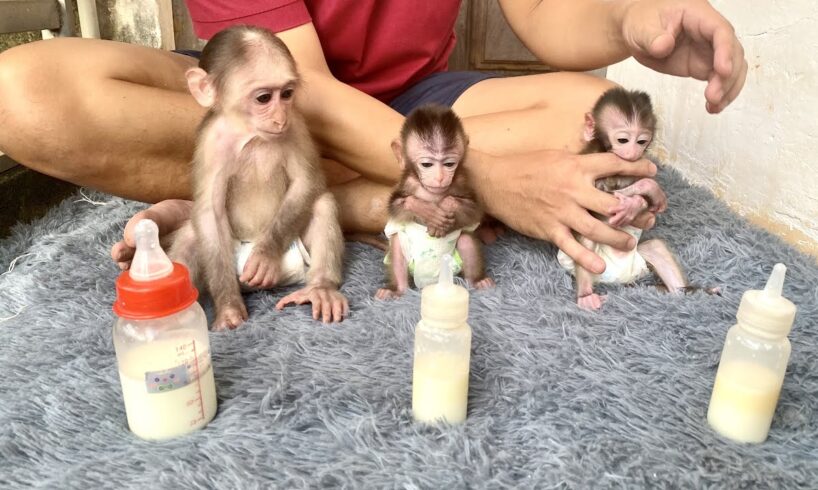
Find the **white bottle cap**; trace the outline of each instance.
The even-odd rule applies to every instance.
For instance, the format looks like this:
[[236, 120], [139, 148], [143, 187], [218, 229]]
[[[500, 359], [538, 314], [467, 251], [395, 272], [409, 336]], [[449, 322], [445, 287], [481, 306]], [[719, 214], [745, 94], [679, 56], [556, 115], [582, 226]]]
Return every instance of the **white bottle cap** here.
[[173, 270], [173, 264], [160, 246], [158, 234], [158, 226], [151, 219], [141, 219], [135, 227], [134, 233], [136, 245], [136, 251], [129, 272], [131, 278], [135, 281], [153, 281], [169, 275]]
[[466, 323], [468, 317], [469, 295], [467, 289], [453, 282], [452, 261], [451, 255], [447, 254], [442, 257], [438, 283], [427, 286], [422, 290], [421, 305], [421, 317], [423, 322], [431, 326], [442, 328], [453, 328], [458, 327]]
[[776, 338], [785, 337], [791, 329], [797, 308], [793, 303], [782, 296], [783, 285], [787, 267], [783, 264], [779, 263], [774, 266], [764, 290], [749, 290], [744, 293], [736, 316], [739, 322], [754, 334], [768, 338]]

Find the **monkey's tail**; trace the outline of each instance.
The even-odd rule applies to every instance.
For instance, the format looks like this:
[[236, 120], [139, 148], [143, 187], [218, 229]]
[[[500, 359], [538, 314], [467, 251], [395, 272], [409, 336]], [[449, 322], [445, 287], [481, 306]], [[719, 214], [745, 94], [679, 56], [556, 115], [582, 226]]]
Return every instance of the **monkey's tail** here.
[[346, 241], [354, 242], [358, 242], [370, 245], [383, 251], [388, 251], [388, 241], [376, 235], [363, 233], [351, 233], [343, 235]]

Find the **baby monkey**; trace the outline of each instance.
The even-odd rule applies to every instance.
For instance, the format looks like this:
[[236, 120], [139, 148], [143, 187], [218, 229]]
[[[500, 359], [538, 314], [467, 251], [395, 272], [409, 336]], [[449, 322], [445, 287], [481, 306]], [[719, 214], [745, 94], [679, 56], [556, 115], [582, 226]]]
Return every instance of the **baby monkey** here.
[[447, 107], [429, 104], [417, 108], [406, 118], [398, 138], [392, 142], [392, 149], [402, 168], [402, 175], [389, 201], [389, 220], [385, 229], [389, 242], [389, 248], [385, 261], [388, 286], [379, 290], [375, 296], [380, 299], [400, 297], [409, 288], [409, 273], [417, 287], [421, 288], [437, 281], [441, 259], [444, 254], [453, 254], [453, 273], [462, 272], [467, 281], [477, 288], [486, 288], [494, 285], [494, 281], [486, 275], [480, 243], [473, 233], [484, 214], [463, 168], [468, 146], [468, 139], [461, 122], [455, 113]]
[[[640, 243], [641, 230], [630, 225], [638, 214], [645, 210], [657, 213], [665, 210], [667, 206], [666, 196], [654, 179], [618, 175], [596, 180], [595, 186], [599, 189], [611, 193], [620, 200], [609, 218], [597, 215], [598, 218], [634, 236], [638, 244], [635, 250], [622, 252], [604, 244], [598, 244], [583, 236], [577, 236], [579, 243], [605, 259], [606, 269], [602, 274], [596, 275], [574, 263], [570, 257], [561, 250], [557, 255], [561, 265], [576, 275], [577, 304], [584, 309], [600, 309], [606, 297], [594, 293], [593, 287], [596, 282], [615, 283], [631, 283], [646, 274], [649, 266], [655, 271], [669, 292], [679, 293], [690, 289], [684, 273], [676, 258], [663, 240], [653, 239]], [[585, 117], [584, 138], [587, 143], [581, 153], [613, 152], [622, 159], [635, 162], [641, 158], [653, 139], [656, 126], [656, 119], [649, 96], [644, 92], [613, 88], [604, 93]]]
[[304, 119], [294, 104], [300, 88], [300, 78], [293, 58], [284, 43], [268, 30], [249, 26], [235, 26], [217, 33], [204, 47], [198, 67], [189, 69], [186, 74], [189, 88], [196, 101], [208, 110], [198, 129], [192, 169], [194, 200], [191, 220], [178, 230], [169, 252], [172, 258], [186, 264], [195, 276], [201, 276], [214, 301], [216, 313], [214, 329], [235, 328], [248, 317], [240, 286], [263, 289], [280, 285], [306, 283], [305, 287], [281, 299], [276, 306], [279, 310], [289, 303], [312, 303], [313, 318], [339, 322], [348, 312], [347, 300], [338, 290], [341, 279], [343, 240], [334, 199], [326, 187], [318, 156]]

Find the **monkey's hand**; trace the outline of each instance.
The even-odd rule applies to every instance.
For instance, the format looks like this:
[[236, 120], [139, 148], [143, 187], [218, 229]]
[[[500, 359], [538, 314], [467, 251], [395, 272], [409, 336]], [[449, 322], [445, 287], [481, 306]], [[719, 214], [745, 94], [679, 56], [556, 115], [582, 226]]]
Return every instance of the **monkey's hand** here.
[[445, 210], [438, 204], [432, 203], [416, 198], [410, 196], [406, 201], [406, 208], [415, 214], [428, 229], [428, 234], [433, 237], [443, 237], [454, 229], [455, 221], [454, 212]]
[[652, 213], [663, 213], [667, 208], [667, 197], [665, 193], [654, 179], [650, 178], [642, 178], [632, 184], [617, 191], [620, 195], [631, 196], [640, 195], [645, 197], [649, 204], [648, 210]]
[[312, 303], [312, 315], [313, 319], [317, 320], [321, 319], [323, 323], [340, 322], [349, 314], [349, 308], [347, 298], [333, 286], [311, 286], [309, 285], [284, 297], [276, 305], [276, 309], [281, 310], [289, 304], [294, 304], [301, 305], [307, 303]]
[[619, 198], [619, 204], [613, 209], [613, 213], [610, 217], [608, 221], [610, 225], [618, 228], [623, 226], [627, 226], [631, 225], [636, 217], [643, 211], [648, 208], [648, 203], [642, 195], [627, 196], [618, 192], [614, 192], [615, 197]]
[[239, 281], [251, 287], [262, 289], [269, 289], [277, 284], [280, 276], [281, 260], [281, 254], [276, 253], [270, 246], [262, 242], [255, 245], [241, 273]]

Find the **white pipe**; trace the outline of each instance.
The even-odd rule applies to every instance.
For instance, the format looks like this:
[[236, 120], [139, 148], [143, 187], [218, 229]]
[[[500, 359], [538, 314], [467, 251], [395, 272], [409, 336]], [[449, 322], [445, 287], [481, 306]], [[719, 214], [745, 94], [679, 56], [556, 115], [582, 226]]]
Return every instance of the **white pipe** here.
[[99, 24], [95, 0], [76, 0], [77, 4], [81, 34], [83, 38], [100, 38]]

